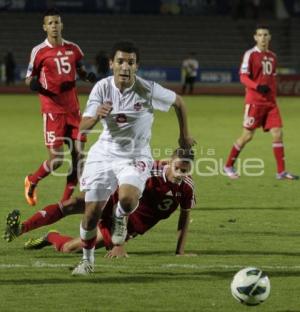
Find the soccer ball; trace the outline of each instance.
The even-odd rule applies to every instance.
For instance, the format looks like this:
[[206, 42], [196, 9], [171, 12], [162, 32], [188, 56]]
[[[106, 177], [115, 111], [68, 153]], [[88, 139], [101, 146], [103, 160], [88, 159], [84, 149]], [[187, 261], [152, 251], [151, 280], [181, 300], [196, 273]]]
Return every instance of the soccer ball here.
[[234, 277], [231, 284], [231, 292], [234, 298], [243, 304], [251, 306], [257, 305], [265, 301], [268, 297], [270, 293], [271, 288], [269, 279], [267, 275], [261, 270], [257, 268], [253, 267], [247, 267], [237, 272]]

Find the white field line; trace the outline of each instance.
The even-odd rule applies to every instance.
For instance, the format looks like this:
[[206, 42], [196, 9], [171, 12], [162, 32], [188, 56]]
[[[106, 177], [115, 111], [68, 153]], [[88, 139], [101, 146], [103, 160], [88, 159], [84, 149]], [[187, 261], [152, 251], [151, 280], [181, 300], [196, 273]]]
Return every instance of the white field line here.
[[[187, 264], [174, 264], [170, 263], [168, 264], [164, 264], [156, 266], [145, 266], [142, 268], [149, 269], [184, 269], [191, 270], [189, 269], [198, 270], [228, 270], [233, 269], [237, 270], [246, 266], [244, 265], [209, 265]], [[8, 263], [4, 263], [0, 264], [0, 269], [7, 269], [40, 268], [68, 268], [72, 266], [72, 264], [58, 264], [36, 261], [36, 262], [29, 264]], [[281, 265], [263, 265], [259, 268], [266, 270], [300, 270], [300, 265], [293, 266], [293, 265], [289, 266]], [[127, 269], [133, 268], [131, 265], [121, 265], [115, 262], [111, 264], [96, 264], [95, 267], [100, 268]]]

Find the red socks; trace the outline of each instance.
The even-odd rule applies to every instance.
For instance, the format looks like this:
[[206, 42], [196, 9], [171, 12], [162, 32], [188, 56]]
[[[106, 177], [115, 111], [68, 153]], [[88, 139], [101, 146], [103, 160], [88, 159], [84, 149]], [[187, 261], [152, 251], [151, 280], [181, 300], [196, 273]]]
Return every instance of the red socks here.
[[241, 150], [241, 147], [237, 144], [235, 143], [232, 148], [228, 158], [225, 166], [228, 167], [233, 167], [236, 159], [238, 156]]
[[272, 143], [273, 151], [276, 161], [277, 165], [277, 173], [281, 173], [285, 171], [285, 164], [284, 151], [284, 147], [283, 142], [274, 142]]
[[57, 222], [59, 220], [64, 217], [60, 208], [59, 204], [55, 204], [45, 207], [44, 209], [37, 212], [31, 217], [22, 223], [22, 233], [25, 233], [34, 229], [47, 225]]
[[76, 188], [77, 182], [78, 182], [76, 178], [76, 181], [69, 182], [66, 184], [63, 196], [61, 200], [61, 202], [65, 201], [69, 199], [73, 193], [75, 188]]
[[43, 163], [36, 172], [28, 177], [30, 182], [34, 184], [36, 184], [42, 179], [46, 177], [50, 174], [51, 171], [47, 164], [47, 161], [44, 161]]

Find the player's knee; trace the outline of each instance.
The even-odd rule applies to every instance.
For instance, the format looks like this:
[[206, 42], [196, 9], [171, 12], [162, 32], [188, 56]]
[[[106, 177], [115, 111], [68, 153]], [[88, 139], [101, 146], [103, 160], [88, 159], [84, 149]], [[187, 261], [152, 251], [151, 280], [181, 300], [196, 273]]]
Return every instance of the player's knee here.
[[138, 199], [134, 198], [136, 197], [128, 196], [124, 196], [121, 198], [119, 198], [119, 201], [121, 206], [124, 211], [124, 212], [129, 213], [136, 207], [138, 203]]
[[272, 132], [273, 141], [281, 141], [283, 136], [282, 130], [279, 128], [275, 128], [277, 129], [272, 129], [272, 130], [271, 134]]
[[62, 247], [61, 252], [64, 253], [72, 253], [73, 252], [71, 248], [68, 247], [70, 246], [65, 246], [66, 244]]

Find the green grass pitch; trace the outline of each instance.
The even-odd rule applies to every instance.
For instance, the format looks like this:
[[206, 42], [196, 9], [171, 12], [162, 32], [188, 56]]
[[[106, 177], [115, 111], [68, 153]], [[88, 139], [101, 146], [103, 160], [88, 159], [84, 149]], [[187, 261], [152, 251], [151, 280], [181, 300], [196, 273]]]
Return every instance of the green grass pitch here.
[[[127, 244], [128, 259], [107, 260], [103, 258], [105, 250], [98, 250], [96, 254], [96, 273], [90, 277], [75, 278], [70, 275], [69, 267], [77, 263], [81, 255], [59, 254], [49, 247], [39, 251], [23, 251], [23, 243], [30, 237], [36, 237], [53, 228], [70, 235], [78, 236], [80, 215], [69, 217], [48, 228], [43, 228], [27, 234], [10, 243], [0, 240], [0, 310], [5, 312], [18, 311], [26, 312], [57, 311], [103, 312], [108, 311], [161, 311], [242, 312], [247, 310], [278, 312], [300, 312], [299, 294], [300, 290], [300, 215], [299, 182], [275, 181], [275, 163], [272, 152], [270, 135], [258, 130], [254, 139], [241, 154], [241, 163], [254, 158], [262, 159], [264, 173], [260, 176], [242, 176], [238, 181], [232, 181], [222, 175], [217, 174], [234, 141], [240, 133], [243, 110], [243, 101], [242, 97], [202, 96], [185, 98], [188, 107], [191, 132], [198, 142], [195, 178], [197, 198], [197, 204], [192, 213], [192, 220], [186, 248], [187, 253], [196, 253], [197, 257], [175, 257], [177, 214], [162, 222], [143, 237], [139, 237]], [[23, 194], [23, 181], [25, 176], [36, 168], [48, 156], [43, 144], [42, 119], [39, 113], [39, 104], [36, 96], [23, 95], [7, 96], [1, 95], [0, 101], [1, 149], [0, 209], [1, 232], [4, 228], [6, 213], [15, 208], [20, 208], [23, 219], [29, 217], [32, 213], [48, 204], [57, 202], [63, 192], [64, 177], [50, 176], [41, 182], [38, 189], [39, 201], [37, 208], [27, 206]], [[255, 308], [244, 307], [232, 298], [229, 287], [233, 275], [238, 269], [251, 265], [258, 266], [267, 272], [271, 281], [271, 296], [265, 303]], [[298, 98], [280, 98], [279, 102], [284, 122], [284, 138], [288, 171], [300, 174], [299, 133], [299, 123], [300, 107]], [[151, 144], [156, 150], [176, 147], [178, 130], [174, 110], [170, 113], [156, 113]], [[96, 140], [96, 135], [90, 135], [88, 146]], [[81, 104], [85, 106], [86, 96], [81, 96]], [[63, 173], [68, 169], [65, 165], [59, 172]]]

